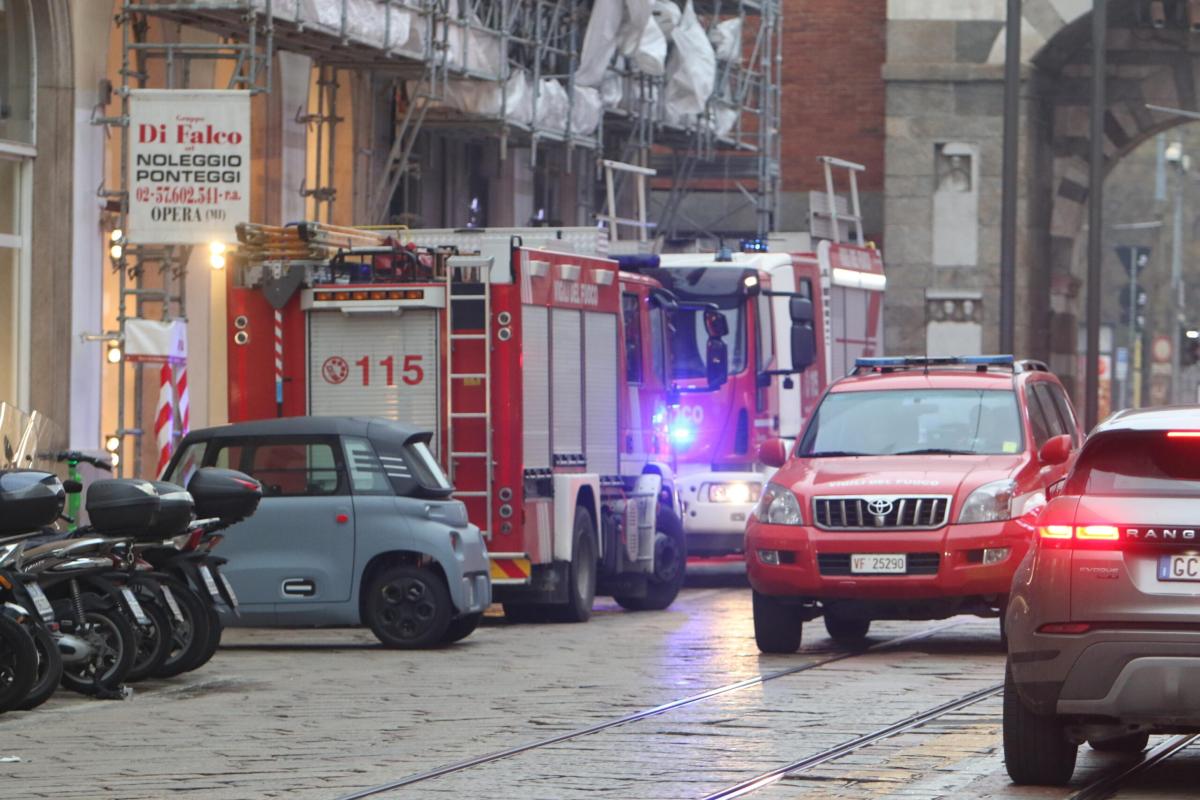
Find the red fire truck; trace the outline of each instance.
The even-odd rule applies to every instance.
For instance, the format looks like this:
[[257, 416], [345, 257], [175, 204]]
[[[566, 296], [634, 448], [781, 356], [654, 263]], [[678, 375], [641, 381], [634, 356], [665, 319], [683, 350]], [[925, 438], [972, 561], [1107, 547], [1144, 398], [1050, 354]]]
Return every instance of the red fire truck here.
[[[510, 617], [587, 620], [595, 593], [611, 594], [626, 609], [665, 608], [682, 586], [685, 552], [668, 435], [672, 389], [668, 321], [674, 299], [651, 277], [619, 272], [616, 262], [600, 257], [595, 228], [383, 231], [306, 224], [284, 228], [242, 226], [239, 254], [229, 290], [230, 418], [234, 420], [313, 414], [376, 416], [405, 420], [437, 432], [434, 441], [472, 520], [484, 530], [492, 561], [494, 595]], [[715, 337], [709, 354], [716, 383], [723, 377], [723, 343]]]
[[[882, 353], [882, 299], [886, 283], [881, 255], [875, 248], [822, 241], [812, 251], [674, 254], [654, 258], [657, 268], [643, 269], [688, 305], [676, 318], [672, 345], [675, 376], [684, 391], [669, 433], [676, 453], [678, 482], [689, 552], [695, 555], [716, 555], [741, 551], [747, 518], [770, 471], [757, 463], [758, 446], [770, 438], [795, 438], [827, 386], [850, 370], [856, 358]], [[686, 309], [698, 309], [714, 304], [727, 321], [728, 382], [711, 390], [704, 379], [705, 330], [700, 313]]]

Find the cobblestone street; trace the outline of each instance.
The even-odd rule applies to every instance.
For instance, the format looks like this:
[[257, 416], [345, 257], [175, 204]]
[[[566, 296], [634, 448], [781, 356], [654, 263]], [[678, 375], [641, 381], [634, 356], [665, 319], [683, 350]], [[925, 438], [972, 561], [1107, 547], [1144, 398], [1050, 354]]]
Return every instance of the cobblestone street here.
[[[819, 621], [808, 626], [803, 650], [795, 656], [761, 656], [753, 644], [747, 589], [720, 581], [686, 591], [670, 611], [632, 615], [603, 600], [587, 625], [510, 625], [497, 615], [465, 642], [441, 650], [411, 653], [383, 650], [365, 630], [286, 631], [228, 629], [221, 652], [206, 668], [177, 680], [145, 683], [125, 702], [93, 701], [62, 691], [39, 712], [6, 714], [0, 729], [0, 755], [21, 760], [0, 765], [7, 786], [21, 787], [14, 796], [54, 798], [159, 798], [184, 792], [207, 798], [334, 798], [472, 758], [576, 731], [747, 679], [766, 678], [648, 717], [379, 794], [388, 797], [487, 796], [509, 798], [701, 798], [1001, 681], [1004, 661], [994, 620], [962, 618], [940, 623], [876, 623], [872, 651], [849, 655], [833, 647]], [[1000, 751], [1000, 701], [998, 694], [881, 742], [786, 777], [755, 792], [758, 797], [1061, 798], [1124, 763], [1082, 747], [1073, 790], [1017, 790], [1007, 781]], [[1119, 797], [1172, 797], [1195, 780], [1200, 757], [1185, 750]]]

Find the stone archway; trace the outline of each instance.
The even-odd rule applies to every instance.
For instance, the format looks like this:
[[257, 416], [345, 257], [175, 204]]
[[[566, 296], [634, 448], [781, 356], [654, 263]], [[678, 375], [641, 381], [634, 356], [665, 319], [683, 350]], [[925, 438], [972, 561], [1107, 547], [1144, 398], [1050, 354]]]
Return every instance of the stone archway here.
[[[943, 296], [979, 298], [975, 313], [982, 331], [983, 350], [994, 351], [998, 341], [999, 228], [1003, 93], [1004, 4], [895, 1], [889, 4], [889, 57], [883, 73], [887, 84], [887, 175], [885, 191], [885, 252], [889, 263], [888, 351], [911, 352], [930, 346], [926, 333]], [[1045, 358], [1067, 380], [1077, 372], [1076, 334], [1083, 301], [1081, 274], [1089, 174], [1090, 0], [1025, 0], [1023, 7], [1023, 68], [1018, 262], [1017, 355]], [[1200, 104], [1200, 52], [1188, 52], [1195, 37], [1180, 26], [1154, 31], [1141, 16], [1148, 4], [1136, 0], [1110, 0], [1108, 103], [1105, 130], [1108, 167], [1152, 136], [1177, 124], [1179, 119], [1146, 109], [1146, 103], [1194, 109]], [[961, 240], [962, 220], [950, 216], [950, 226], [938, 219], [941, 157], [949, 145], [956, 152], [975, 153], [979, 180], [972, 215], [978, 247], [973, 253], [946, 258], [945, 236]]]

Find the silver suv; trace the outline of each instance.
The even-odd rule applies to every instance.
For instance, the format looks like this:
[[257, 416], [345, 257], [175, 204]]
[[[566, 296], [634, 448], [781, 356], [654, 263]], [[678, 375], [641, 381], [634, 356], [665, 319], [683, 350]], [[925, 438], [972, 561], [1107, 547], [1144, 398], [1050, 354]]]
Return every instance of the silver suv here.
[[1127, 411], [1111, 417], [1091, 434], [1064, 484], [1052, 488], [1051, 499], [1039, 518], [1037, 542], [1016, 573], [1006, 617], [1009, 651], [1004, 694], [1004, 749], [1008, 775], [1018, 784], [1065, 784], [1073, 774], [1078, 745], [1085, 740], [1096, 750], [1131, 752], [1143, 750], [1149, 734], [1200, 732], [1200, 407]]

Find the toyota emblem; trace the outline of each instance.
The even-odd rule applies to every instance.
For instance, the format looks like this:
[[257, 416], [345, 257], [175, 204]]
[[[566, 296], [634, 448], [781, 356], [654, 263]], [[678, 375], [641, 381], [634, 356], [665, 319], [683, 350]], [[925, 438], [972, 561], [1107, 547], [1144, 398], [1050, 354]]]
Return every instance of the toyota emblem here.
[[892, 511], [894, 503], [891, 499], [876, 498], [867, 501], [867, 510], [873, 515], [880, 517], [884, 517]]

